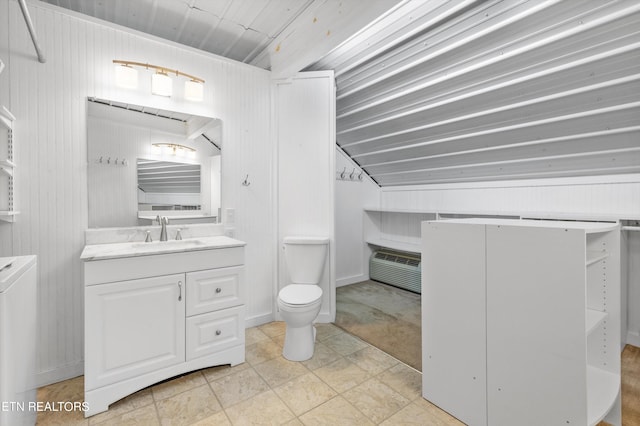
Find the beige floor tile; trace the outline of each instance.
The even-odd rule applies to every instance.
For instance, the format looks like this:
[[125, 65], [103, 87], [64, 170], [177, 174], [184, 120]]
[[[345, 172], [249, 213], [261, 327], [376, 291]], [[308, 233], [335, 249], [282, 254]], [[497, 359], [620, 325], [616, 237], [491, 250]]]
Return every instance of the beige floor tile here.
[[225, 365], [214, 367], [209, 368], [202, 370], [203, 375], [208, 382], [214, 381], [231, 374], [247, 369], [252, 367], [246, 362], [232, 367], [229, 365]]
[[340, 358], [332, 363], [314, 370], [314, 373], [335, 390], [340, 393], [341, 393], [365, 381], [370, 377], [368, 373], [350, 361], [344, 358]]
[[178, 425], [183, 426], [206, 418], [222, 410], [222, 408], [208, 385], [204, 385], [178, 394], [172, 397], [156, 402], [156, 404], [162, 425]]
[[344, 356], [365, 348], [365, 347], [369, 346], [366, 343], [346, 333], [339, 333], [324, 341], [323, 343], [338, 353]]
[[203, 385], [207, 383], [201, 371], [197, 371], [192, 373], [188, 374], [154, 385], [151, 389], [155, 400], [158, 401], [171, 397], [186, 391]]
[[[130, 412], [136, 409], [150, 405], [153, 405], [154, 401], [152, 394], [151, 388], [146, 388], [120, 400], [110, 405], [108, 411], [97, 414], [89, 418], [89, 424], [92, 425], [102, 423], [110, 419], [119, 417], [126, 413]], [[155, 411], [155, 404], [153, 408]]]
[[263, 333], [270, 337], [278, 336], [285, 334], [286, 327], [286, 323], [282, 321], [277, 321], [261, 325], [258, 327]]
[[220, 412], [201, 420], [194, 423], [190, 426], [231, 426], [231, 423], [224, 411], [220, 411]]
[[348, 359], [370, 374], [375, 375], [388, 369], [399, 363], [399, 361], [380, 350], [371, 346], [369, 346], [345, 356]]
[[36, 425], [41, 426], [83, 426], [89, 424], [88, 420], [84, 418], [84, 413], [81, 411], [59, 411], [55, 412], [51, 411], [37, 413]]
[[322, 404], [337, 395], [335, 391], [312, 373], [307, 373], [288, 382], [274, 389], [276, 393], [294, 413], [298, 416]]
[[316, 341], [324, 341], [338, 334], [344, 333], [344, 331], [338, 327], [333, 324], [321, 323], [315, 323], [315, 327], [317, 331], [316, 337]]
[[278, 345], [278, 346], [281, 350], [279, 351], [282, 352], [282, 348], [284, 347], [285, 337], [286, 339], [286, 334], [284, 334], [280, 335], [271, 337], [271, 340]]
[[398, 364], [383, 372], [377, 376], [379, 380], [392, 388], [406, 398], [413, 400], [418, 398], [422, 398], [422, 377], [421, 373], [402, 363], [398, 363]]
[[160, 421], [154, 404], [151, 404], [107, 419], [103, 422], [97, 423], [102, 426], [134, 426], [138, 425], [143, 426], [147, 426], [160, 425]]
[[423, 426], [427, 425], [432, 426], [445, 426], [446, 424], [440, 419], [427, 411], [414, 402], [410, 404], [392, 416], [381, 423], [382, 426], [395, 426], [399, 425], [408, 426]]
[[279, 425], [284, 424], [294, 419], [295, 415], [289, 409], [271, 389], [250, 399], [226, 409], [226, 412], [230, 419], [233, 425]]
[[44, 402], [80, 402], [84, 401], [84, 376], [80, 376], [75, 378], [48, 385], [37, 390], [37, 400]]
[[278, 357], [255, 366], [254, 368], [262, 377], [271, 388], [278, 386], [306, 373], [310, 371], [302, 364], [303, 363], [290, 361], [282, 357]]
[[368, 417], [372, 421], [377, 424], [390, 417], [411, 402], [411, 401], [378, 380], [374, 378], [363, 383], [342, 394], [344, 398]]
[[210, 385], [223, 407], [226, 408], [255, 396], [268, 390], [269, 386], [265, 382], [254, 369], [250, 368], [226, 376], [210, 383]]
[[247, 362], [254, 366], [258, 364], [280, 356], [282, 352], [282, 346], [277, 344], [270, 339], [268, 340], [260, 341], [251, 345], [246, 347], [245, 352], [245, 358]]
[[300, 419], [305, 426], [317, 426], [321, 425], [332, 426], [356, 426], [374, 425], [371, 421], [341, 396], [338, 396], [310, 411], [301, 416]]
[[432, 416], [439, 419], [444, 425], [451, 426], [464, 426], [464, 424], [451, 415], [430, 402], [423, 398], [419, 398], [421, 399], [416, 399], [413, 403], [421, 408], [427, 412]]
[[342, 356], [324, 344], [320, 342], [316, 342], [315, 344], [313, 357], [310, 359], [302, 362], [308, 369], [313, 370], [328, 364], [335, 361]]
[[294, 419], [288, 422], [284, 423], [284, 426], [304, 426], [304, 424], [297, 418]]
[[267, 335], [257, 327], [253, 327], [245, 330], [245, 346], [249, 346], [260, 341], [266, 340], [270, 337]]

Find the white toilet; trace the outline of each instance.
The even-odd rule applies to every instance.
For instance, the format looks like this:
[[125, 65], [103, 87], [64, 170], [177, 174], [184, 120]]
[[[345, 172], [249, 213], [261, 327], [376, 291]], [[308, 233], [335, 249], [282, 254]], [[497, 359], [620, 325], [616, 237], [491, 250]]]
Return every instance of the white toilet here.
[[312, 357], [314, 352], [315, 336], [315, 330], [313, 322], [321, 310], [322, 290], [319, 285], [323, 272], [326, 259], [329, 238], [321, 237], [285, 237], [283, 241], [286, 263], [292, 283], [281, 289], [278, 295], [278, 307], [286, 326], [286, 332], [283, 355], [287, 359], [293, 361], [303, 361]]

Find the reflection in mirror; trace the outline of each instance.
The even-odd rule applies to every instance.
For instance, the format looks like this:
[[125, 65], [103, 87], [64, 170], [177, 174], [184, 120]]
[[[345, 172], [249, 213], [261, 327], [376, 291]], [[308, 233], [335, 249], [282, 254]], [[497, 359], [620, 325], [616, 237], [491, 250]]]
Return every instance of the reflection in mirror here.
[[169, 217], [172, 223], [216, 222], [220, 206], [221, 121], [217, 119], [98, 99], [89, 97], [88, 108], [88, 179], [89, 227], [131, 226], [152, 224], [157, 215]]

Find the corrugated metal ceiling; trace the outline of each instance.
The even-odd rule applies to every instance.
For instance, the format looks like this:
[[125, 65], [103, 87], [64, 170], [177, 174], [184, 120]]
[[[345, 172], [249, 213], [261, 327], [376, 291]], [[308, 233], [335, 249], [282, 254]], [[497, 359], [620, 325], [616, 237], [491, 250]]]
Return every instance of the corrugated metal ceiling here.
[[369, 30], [371, 43], [363, 49], [364, 40], [342, 46], [309, 69], [335, 68], [337, 77], [337, 144], [382, 186], [492, 180], [632, 173], [640, 173], [640, 4], [636, 1], [541, 1], [503, 0], [475, 2], [417, 1], [412, 11], [408, 5]]
[[[306, 70], [334, 69], [337, 77], [337, 144], [381, 186], [469, 181], [633, 173], [640, 173], [640, 3], [633, 0], [485, 0], [376, 1], [377, 7], [389, 11], [326, 55], [319, 55]], [[104, 1], [98, 0], [46, 0], [48, 2], [264, 68], [270, 68], [268, 46], [310, 8], [317, 8], [320, 0], [188, 0]], [[366, 11], [372, 3], [358, 0], [348, 4]]]

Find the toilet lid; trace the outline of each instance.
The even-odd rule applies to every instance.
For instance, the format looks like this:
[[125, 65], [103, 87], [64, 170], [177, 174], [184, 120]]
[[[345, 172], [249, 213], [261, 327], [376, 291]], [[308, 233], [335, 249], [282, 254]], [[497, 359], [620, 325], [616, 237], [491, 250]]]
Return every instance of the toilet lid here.
[[290, 284], [280, 290], [279, 297], [282, 302], [292, 305], [303, 305], [313, 303], [322, 297], [322, 289], [316, 285], [294, 284]]

